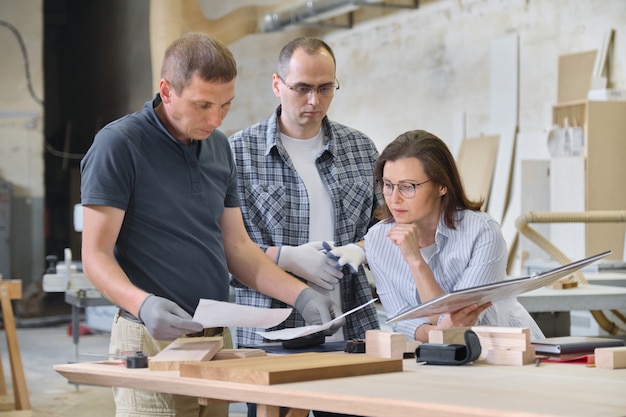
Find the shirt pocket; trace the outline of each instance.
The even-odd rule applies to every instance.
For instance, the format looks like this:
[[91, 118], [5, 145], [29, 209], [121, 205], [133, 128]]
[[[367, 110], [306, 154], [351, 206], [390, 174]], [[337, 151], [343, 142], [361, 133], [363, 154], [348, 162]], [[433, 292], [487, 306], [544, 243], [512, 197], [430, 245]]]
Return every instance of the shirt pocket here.
[[252, 227], [271, 232], [277, 229], [282, 229], [284, 223], [286, 202], [285, 193], [285, 188], [280, 185], [268, 185], [254, 184], [246, 188], [246, 201], [248, 202], [249, 216]]
[[366, 181], [356, 181], [342, 186], [342, 204], [346, 223], [353, 226], [357, 235], [362, 237], [365, 233], [371, 221], [374, 200], [373, 191], [373, 184]]

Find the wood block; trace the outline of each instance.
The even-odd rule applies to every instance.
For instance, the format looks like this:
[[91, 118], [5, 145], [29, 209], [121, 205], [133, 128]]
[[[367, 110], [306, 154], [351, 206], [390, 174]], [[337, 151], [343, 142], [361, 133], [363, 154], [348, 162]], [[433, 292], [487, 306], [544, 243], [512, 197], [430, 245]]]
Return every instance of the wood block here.
[[505, 350], [526, 351], [532, 346], [530, 342], [530, 330], [526, 328], [498, 327], [484, 326], [475, 326], [471, 328], [478, 336], [483, 350]]
[[223, 337], [182, 337], [177, 339], [156, 355], [149, 359], [149, 369], [153, 371], [162, 371], [179, 370], [180, 364], [186, 362], [198, 362], [211, 360], [223, 346]]
[[422, 342], [413, 340], [411, 341], [406, 339], [405, 344], [405, 349], [404, 351], [405, 355], [408, 354], [412, 354], [413, 356], [415, 355], [415, 351], [418, 346], [422, 344]]
[[255, 357], [266, 356], [267, 354], [264, 350], [260, 349], [223, 349], [216, 353], [212, 360], [218, 360], [239, 359], [251, 357]]
[[479, 360], [481, 362], [494, 365], [515, 365], [520, 366], [534, 363], [535, 359], [535, 352], [534, 347], [531, 346], [527, 351], [502, 350], [494, 349], [483, 351]]
[[626, 346], [618, 347], [596, 348], [594, 352], [595, 360], [595, 365], [597, 368], [610, 369], [621, 369], [626, 368]]
[[247, 358], [236, 360], [232, 360], [185, 363], [180, 363], [180, 376], [265, 385], [354, 376], [402, 371], [402, 359], [393, 359], [379, 358], [368, 355], [364, 355], [330, 352], [326, 353], [314, 352], [306, 353]]
[[22, 298], [22, 281], [18, 279], [12, 279], [10, 280], [0, 280], [0, 286], [7, 291], [9, 298], [13, 300]]
[[366, 354], [382, 358], [389, 358], [402, 359], [406, 348], [406, 337], [403, 333], [388, 332], [380, 330], [368, 330], [366, 333]]
[[465, 345], [465, 341], [464, 337], [465, 331], [470, 329], [470, 327], [462, 327], [458, 328], [455, 328], [439, 330], [429, 330], [429, 343], [450, 344], [461, 344]]

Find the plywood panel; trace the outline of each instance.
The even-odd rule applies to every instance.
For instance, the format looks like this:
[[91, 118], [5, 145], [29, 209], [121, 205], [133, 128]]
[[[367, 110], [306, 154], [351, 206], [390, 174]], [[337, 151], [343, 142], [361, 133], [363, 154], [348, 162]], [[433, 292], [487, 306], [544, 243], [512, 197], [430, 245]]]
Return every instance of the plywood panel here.
[[[586, 202], [587, 210], [626, 210], [626, 193], [624, 189], [624, 182], [626, 178], [626, 102], [620, 101], [589, 101], [587, 105], [587, 118], [588, 122], [587, 133], [587, 167]], [[586, 229], [587, 240], [586, 249], [587, 254], [597, 253], [609, 249], [613, 251], [611, 259], [622, 259], [624, 251], [624, 236], [626, 227], [624, 223], [608, 223], [606, 224], [587, 224]]]
[[476, 200], [484, 199], [483, 210], [488, 204], [498, 150], [499, 136], [486, 136], [482, 137], [464, 139], [459, 150], [457, 163], [467, 196], [472, 200]]
[[364, 354], [330, 353], [306, 353], [223, 361], [194, 363], [192, 364], [186, 363], [180, 365], [180, 376], [266, 385], [362, 375], [402, 371], [402, 359], [390, 359], [374, 357]]
[[592, 76], [597, 52], [595, 49], [591, 51], [564, 55], [559, 56], [558, 67], [558, 102], [560, 103], [578, 100], [585, 100], [591, 85]]

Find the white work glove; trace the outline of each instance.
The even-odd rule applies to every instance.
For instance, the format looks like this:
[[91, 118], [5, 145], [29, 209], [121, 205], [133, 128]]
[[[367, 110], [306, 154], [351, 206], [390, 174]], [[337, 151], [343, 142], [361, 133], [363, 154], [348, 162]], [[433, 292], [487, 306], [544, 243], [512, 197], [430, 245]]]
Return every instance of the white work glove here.
[[191, 315], [184, 310], [175, 303], [167, 299], [150, 294], [142, 303], [138, 312], [139, 319], [143, 322], [151, 336], [157, 340], [173, 340], [186, 334], [202, 331], [204, 326], [200, 323], [193, 321]]
[[334, 247], [327, 242], [323, 242], [323, 246], [326, 250], [326, 256], [332, 260], [336, 261], [335, 266], [340, 268], [347, 264], [353, 273], [357, 273], [360, 265], [365, 261], [366, 257], [364, 248], [354, 242], [344, 246]]
[[335, 285], [343, 275], [342, 271], [335, 266], [335, 262], [328, 258], [321, 250], [323, 249], [322, 242], [311, 242], [298, 246], [280, 246], [277, 259], [277, 263], [282, 269], [306, 280], [326, 290], [333, 290]]
[[[307, 324], [312, 325], [318, 325], [327, 323], [342, 314], [340, 307], [333, 302], [330, 298], [324, 296], [310, 288], [305, 288], [298, 296], [294, 306], [302, 316]], [[343, 318], [332, 325], [330, 328], [323, 331], [326, 336], [330, 336], [337, 332], [345, 323], [345, 318]]]

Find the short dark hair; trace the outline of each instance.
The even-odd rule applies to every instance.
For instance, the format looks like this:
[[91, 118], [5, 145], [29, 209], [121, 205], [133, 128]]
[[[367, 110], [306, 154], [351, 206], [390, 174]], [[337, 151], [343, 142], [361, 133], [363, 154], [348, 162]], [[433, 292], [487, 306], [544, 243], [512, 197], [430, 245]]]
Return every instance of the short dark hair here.
[[278, 63], [278, 74], [282, 77], [286, 77], [288, 68], [292, 56], [295, 50], [301, 48], [309, 55], [314, 55], [321, 49], [326, 50], [331, 56], [336, 66], [336, 62], [333, 50], [328, 44], [319, 38], [309, 37], [300, 37], [295, 39], [294, 39], [285, 45], [280, 51]]
[[237, 74], [237, 67], [236, 62], [230, 50], [219, 40], [204, 33], [187, 33], [172, 43], [166, 50], [161, 72], [161, 77], [168, 80], [178, 95], [190, 84], [192, 76], [196, 74], [205, 81], [220, 83], [227, 83], [233, 80]]
[[[460, 175], [453, 156], [444, 141], [435, 135], [423, 130], [412, 130], [402, 134], [385, 147], [376, 162], [374, 176], [378, 188], [383, 175], [384, 167], [387, 161], [394, 161], [404, 158], [417, 158], [422, 164], [426, 175], [433, 183], [441, 185], [447, 188], [447, 192], [442, 198], [441, 208], [446, 226], [453, 229], [457, 226], [455, 212], [460, 209], [480, 210], [483, 201], [470, 201], [466, 195]], [[374, 213], [379, 220], [392, 221], [393, 217], [387, 205], [383, 203]]]

